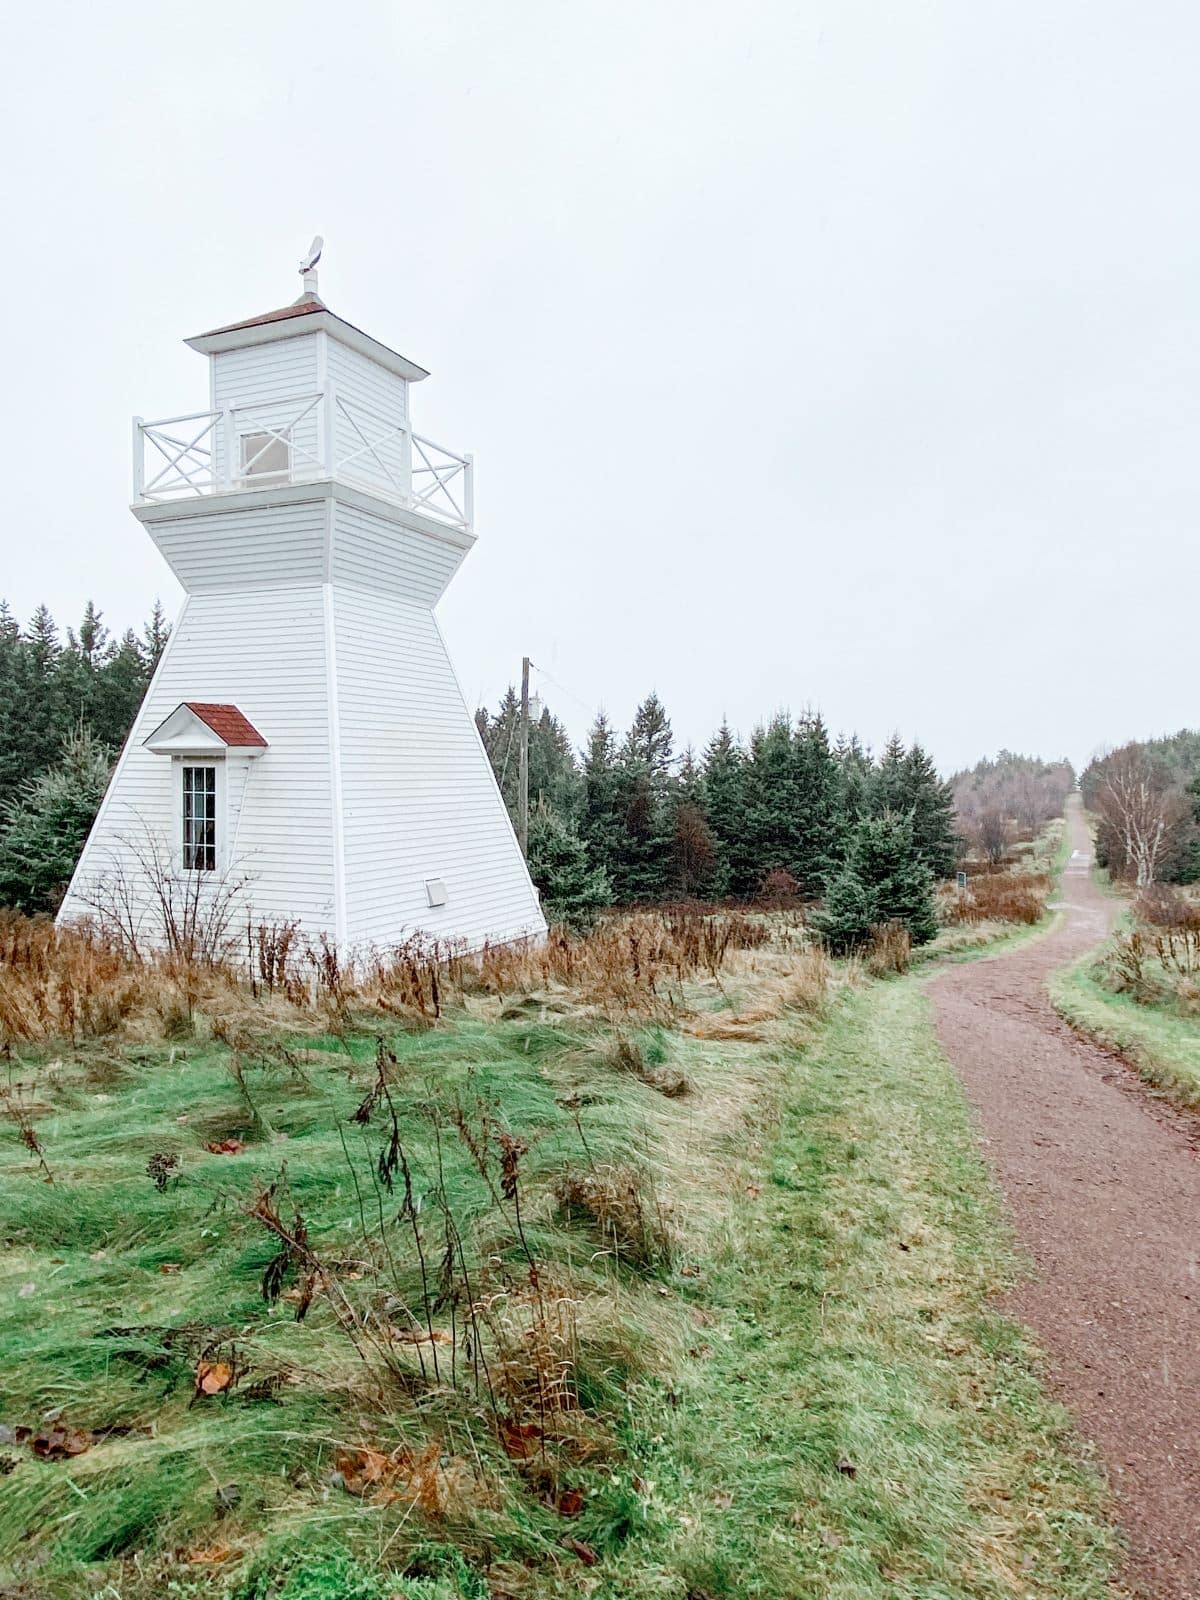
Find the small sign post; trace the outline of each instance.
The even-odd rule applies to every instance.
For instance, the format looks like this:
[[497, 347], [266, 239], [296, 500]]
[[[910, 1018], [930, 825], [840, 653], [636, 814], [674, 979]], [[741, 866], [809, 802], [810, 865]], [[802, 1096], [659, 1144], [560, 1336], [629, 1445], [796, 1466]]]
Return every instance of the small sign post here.
[[957, 873], [957, 887], [960, 891], [968, 889], [968, 878], [965, 871], [959, 870]]

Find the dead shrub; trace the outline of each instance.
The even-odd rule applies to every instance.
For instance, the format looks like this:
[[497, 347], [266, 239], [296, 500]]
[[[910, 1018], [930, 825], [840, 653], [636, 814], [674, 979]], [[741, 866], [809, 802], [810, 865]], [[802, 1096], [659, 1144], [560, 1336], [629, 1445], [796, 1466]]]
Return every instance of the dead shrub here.
[[614, 1257], [641, 1271], [654, 1272], [669, 1264], [673, 1245], [665, 1214], [653, 1193], [649, 1193], [646, 1176], [629, 1166], [599, 1165], [563, 1173], [554, 1187], [560, 1211], [566, 1220], [585, 1222]]
[[1031, 926], [1041, 920], [1052, 882], [1047, 874], [1008, 871], [977, 874], [971, 877], [967, 890], [957, 891], [943, 903], [940, 912], [942, 921], [950, 925], [974, 925], [984, 922], [1004, 922]]
[[875, 977], [884, 977], [904, 974], [908, 969], [911, 961], [912, 939], [909, 930], [903, 923], [893, 920], [873, 928], [864, 953], [864, 961], [868, 972]]
[[1200, 904], [1191, 900], [1172, 885], [1157, 882], [1139, 892], [1133, 907], [1138, 920], [1152, 927], [1200, 933]]

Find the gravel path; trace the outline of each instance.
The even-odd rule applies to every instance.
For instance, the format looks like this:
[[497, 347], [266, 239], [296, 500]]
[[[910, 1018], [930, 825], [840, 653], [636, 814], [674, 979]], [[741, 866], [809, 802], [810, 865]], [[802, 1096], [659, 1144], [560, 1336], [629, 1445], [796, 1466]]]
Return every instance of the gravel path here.
[[959, 1071], [978, 1113], [985, 1149], [1037, 1273], [1011, 1298], [1013, 1312], [1033, 1328], [1050, 1357], [1052, 1385], [1107, 1463], [1129, 1549], [1125, 1580], [1138, 1595], [1157, 1600], [1200, 1600], [1200, 1158], [1200, 1122], [1145, 1094], [1122, 1063], [1078, 1038], [1054, 1013], [1045, 991], [1046, 975], [1104, 939], [1115, 905], [1090, 881], [1090, 842], [1077, 796], [1067, 808], [1073, 856], [1063, 878], [1064, 924], [1052, 934], [1003, 955], [944, 970], [930, 984], [941, 1042]]

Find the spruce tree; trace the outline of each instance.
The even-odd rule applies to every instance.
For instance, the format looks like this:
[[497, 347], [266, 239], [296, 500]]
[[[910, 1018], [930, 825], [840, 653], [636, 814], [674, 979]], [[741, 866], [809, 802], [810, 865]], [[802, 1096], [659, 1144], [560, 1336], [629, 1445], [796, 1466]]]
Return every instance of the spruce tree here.
[[611, 887], [604, 872], [590, 862], [586, 845], [568, 819], [558, 814], [546, 802], [539, 802], [530, 812], [528, 870], [541, 895], [544, 912], [549, 922], [564, 924], [575, 932], [585, 932], [593, 925], [598, 911], [612, 901]]
[[746, 776], [744, 756], [727, 723], [723, 721], [704, 753], [703, 772], [706, 817], [714, 840], [715, 860], [711, 892], [718, 896], [748, 894], [753, 887], [753, 871], [747, 867], [746, 812]]
[[617, 873], [624, 831], [620, 810], [621, 802], [614, 735], [606, 716], [602, 711], [593, 723], [582, 759], [582, 788], [579, 831], [587, 846], [590, 862], [604, 871], [615, 894]]
[[897, 732], [892, 734], [876, 767], [870, 786], [871, 810], [876, 817], [888, 812], [899, 812], [905, 809], [905, 747]]
[[901, 774], [901, 808], [911, 816], [916, 851], [938, 880], [952, 875], [964, 845], [956, 832], [954, 802], [950, 785], [941, 780], [931, 759], [918, 743], [914, 743], [903, 760]]
[[917, 852], [910, 817], [887, 812], [881, 816], [863, 818], [854, 831], [844, 867], [832, 879], [823, 909], [813, 915], [810, 923], [835, 953], [843, 953], [866, 942], [873, 927], [895, 920], [906, 927], [915, 945], [926, 943], [937, 935], [932, 873]]
[[27, 912], [54, 911], [59, 903], [102, 800], [111, 770], [110, 751], [82, 724], [68, 734], [58, 762], [27, 781], [6, 806], [0, 820], [0, 904], [9, 904]]
[[767, 874], [779, 868], [797, 878], [801, 852], [797, 797], [797, 754], [790, 717], [778, 713], [766, 727], [757, 728], [752, 736], [746, 765], [745, 876], [740, 892], [756, 894]]
[[819, 714], [806, 714], [798, 724], [794, 734], [795, 756], [792, 802], [794, 809], [795, 853], [790, 869], [806, 895], [819, 896], [844, 858], [847, 844], [847, 828], [837, 764], [829, 743], [827, 728]]

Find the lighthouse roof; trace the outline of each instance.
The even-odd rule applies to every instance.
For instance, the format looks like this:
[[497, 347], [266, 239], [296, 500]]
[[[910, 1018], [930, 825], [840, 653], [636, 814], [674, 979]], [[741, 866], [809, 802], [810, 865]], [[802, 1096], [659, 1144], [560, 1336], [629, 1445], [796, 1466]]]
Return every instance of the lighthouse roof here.
[[300, 333], [323, 331], [375, 361], [386, 369], [413, 383], [429, 376], [426, 370], [332, 312], [316, 294], [308, 292], [290, 305], [214, 329], [186, 340], [188, 347], [208, 355], [295, 336]]

